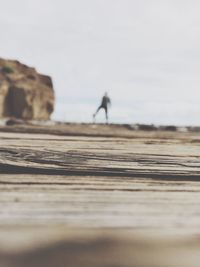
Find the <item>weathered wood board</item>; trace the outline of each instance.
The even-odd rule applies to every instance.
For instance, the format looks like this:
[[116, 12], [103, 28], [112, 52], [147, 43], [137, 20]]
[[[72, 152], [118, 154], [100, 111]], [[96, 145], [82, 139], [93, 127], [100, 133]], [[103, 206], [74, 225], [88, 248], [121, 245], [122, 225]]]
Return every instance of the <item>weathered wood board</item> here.
[[200, 244], [199, 237], [200, 215], [199, 211], [200, 197], [200, 137], [198, 133], [142, 132], [135, 132], [127, 137], [122, 134], [113, 136], [79, 136], [0, 132], [0, 267], [49, 266], [88, 266], [137, 266], [195, 267], [200, 265], [200, 256], [199, 252]]

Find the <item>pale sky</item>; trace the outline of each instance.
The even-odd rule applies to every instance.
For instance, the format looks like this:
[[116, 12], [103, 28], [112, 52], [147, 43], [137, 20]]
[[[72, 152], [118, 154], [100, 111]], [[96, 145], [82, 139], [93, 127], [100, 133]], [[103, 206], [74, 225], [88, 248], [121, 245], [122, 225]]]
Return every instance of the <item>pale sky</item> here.
[[[19, 60], [27, 65], [34, 66], [38, 71], [52, 76], [56, 94], [56, 107], [53, 118], [59, 120], [82, 122], [89, 122], [105, 91], [108, 91], [112, 101], [112, 107], [110, 111], [110, 122], [194, 125], [200, 125], [200, 2], [196, 0], [46, 0], [0, 0], [0, 52], [0, 57]], [[104, 115], [102, 111], [96, 121], [103, 121]]]

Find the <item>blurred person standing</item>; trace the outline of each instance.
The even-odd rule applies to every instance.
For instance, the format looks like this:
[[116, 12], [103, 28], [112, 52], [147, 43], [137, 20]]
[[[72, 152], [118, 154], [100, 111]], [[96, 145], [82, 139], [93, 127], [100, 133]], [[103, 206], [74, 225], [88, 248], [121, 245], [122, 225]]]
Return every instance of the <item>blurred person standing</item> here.
[[111, 101], [106, 91], [103, 97], [100, 105], [97, 110], [93, 115], [93, 119], [95, 120], [95, 118], [100, 109], [104, 109], [105, 110], [106, 122], [107, 124], [108, 122], [108, 109], [111, 105]]

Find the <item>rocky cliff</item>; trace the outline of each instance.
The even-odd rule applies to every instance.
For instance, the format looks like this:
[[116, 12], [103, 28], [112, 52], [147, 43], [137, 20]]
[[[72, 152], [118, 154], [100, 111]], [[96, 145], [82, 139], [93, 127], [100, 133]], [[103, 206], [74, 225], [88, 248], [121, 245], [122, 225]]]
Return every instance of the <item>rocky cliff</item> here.
[[54, 109], [54, 93], [52, 81], [49, 76], [42, 75], [38, 73], [34, 68], [31, 68], [17, 61], [9, 60], [5, 60], [0, 58], [0, 118], [11, 117], [23, 119], [28, 120], [46, 120], [50, 118], [50, 116]]

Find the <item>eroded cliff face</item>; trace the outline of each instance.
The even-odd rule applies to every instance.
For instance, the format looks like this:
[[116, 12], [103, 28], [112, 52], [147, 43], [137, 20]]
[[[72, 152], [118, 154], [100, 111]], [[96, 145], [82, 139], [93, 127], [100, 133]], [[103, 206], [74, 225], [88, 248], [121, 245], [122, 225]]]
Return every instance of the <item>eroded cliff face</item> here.
[[10, 60], [5, 60], [0, 58], [0, 118], [12, 117], [17, 118], [29, 120], [48, 120], [54, 109], [54, 92], [51, 77], [39, 74], [36, 70], [20, 63], [21, 62]]

